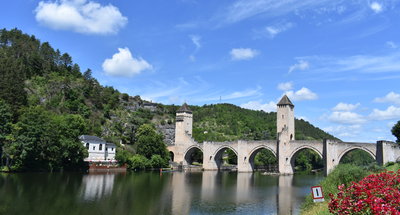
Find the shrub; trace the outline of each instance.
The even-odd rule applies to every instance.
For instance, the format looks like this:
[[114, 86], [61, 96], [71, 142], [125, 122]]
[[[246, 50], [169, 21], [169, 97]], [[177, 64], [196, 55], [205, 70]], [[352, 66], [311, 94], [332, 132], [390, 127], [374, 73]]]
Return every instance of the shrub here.
[[149, 163], [150, 163], [148, 159], [145, 157], [141, 155], [133, 155], [133, 156], [129, 158], [128, 163], [128, 168], [135, 170], [143, 170], [149, 167], [150, 166]]
[[329, 209], [331, 213], [336, 214], [400, 214], [400, 169], [397, 173], [391, 172], [384, 172], [367, 176], [358, 183], [353, 182], [352, 185], [346, 188], [343, 184], [338, 187], [339, 191], [337, 195], [329, 194], [331, 200], [329, 204]]
[[150, 163], [153, 168], [159, 168], [166, 167], [168, 166], [168, 162], [161, 157], [160, 155], [153, 155], [150, 160]]

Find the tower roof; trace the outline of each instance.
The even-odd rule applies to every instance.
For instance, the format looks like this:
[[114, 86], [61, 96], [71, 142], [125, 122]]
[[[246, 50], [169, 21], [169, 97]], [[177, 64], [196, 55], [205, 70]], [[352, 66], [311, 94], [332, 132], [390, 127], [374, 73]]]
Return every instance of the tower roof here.
[[288, 95], [284, 95], [278, 103], [277, 105], [279, 106], [282, 105], [288, 105], [294, 107], [294, 106], [293, 104], [287, 96]]
[[192, 113], [192, 112], [188, 106], [187, 103], [184, 103], [177, 111], [177, 113], [181, 113], [185, 112], [188, 113]]

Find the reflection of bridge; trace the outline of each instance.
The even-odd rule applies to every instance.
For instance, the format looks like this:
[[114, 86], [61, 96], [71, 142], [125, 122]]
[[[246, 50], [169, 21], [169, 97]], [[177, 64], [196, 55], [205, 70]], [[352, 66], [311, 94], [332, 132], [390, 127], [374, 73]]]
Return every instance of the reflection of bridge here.
[[221, 167], [222, 155], [226, 149], [231, 149], [237, 156], [238, 162], [237, 166], [239, 172], [246, 172], [253, 171], [255, 155], [262, 149], [266, 149], [270, 151], [277, 157], [279, 172], [285, 174], [289, 174], [293, 173], [294, 160], [298, 152], [304, 149], [310, 149], [318, 153], [324, 161], [326, 174], [330, 172], [339, 162], [344, 155], [350, 151], [357, 149], [365, 151], [371, 155], [379, 164], [384, 164], [390, 161], [398, 161], [400, 158], [400, 148], [396, 143], [385, 141], [379, 141], [376, 143], [358, 143], [342, 142], [330, 140], [318, 141], [305, 141], [295, 140], [294, 115], [294, 106], [286, 95], [285, 95], [277, 105], [277, 126], [278, 140], [252, 141], [245, 141], [241, 140], [232, 142], [211, 142], [197, 143], [192, 137], [192, 125], [193, 117], [192, 112], [185, 103], [177, 112], [176, 117], [175, 144], [168, 146], [169, 151], [173, 153], [174, 157], [173, 161], [186, 165], [190, 163], [190, 155], [196, 150], [201, 150], [203, 153], [203, 168], [206, 170], [217, 170]]

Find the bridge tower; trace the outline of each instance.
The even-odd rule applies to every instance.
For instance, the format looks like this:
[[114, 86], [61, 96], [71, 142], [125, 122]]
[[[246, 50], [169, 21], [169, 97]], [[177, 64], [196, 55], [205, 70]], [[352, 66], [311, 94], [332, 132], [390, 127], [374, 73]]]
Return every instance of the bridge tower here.
[[[176, 121], [175, 138], [179, 138], [187, 135], [192, 136], [192, 132], [193, 116], [192, 112], [186, 103], [185, 103], [177, 110], [176, 115]], [[179, 139], [178, 141], [175, 142], [179, 142]]]
[[281, 138], [288, 138], [289, 141], [295, 139], [295, 133], [294, 112], [294, 105], [286, 95], [284, 95], [277, 105], [277, 134], [281, 134], [280, 135]]
[[278, 167], [280, 173], [289, 174], [293, 173], [292, 167], [291, 167], [289, 143], [291, 140], [295, 140], [295, 128], [294, 109], [294, 105], [285, 94], [278, 103], [277, 106], [277, 125], [278, 147]]
[[171, 151], [174, 155], [174, 160], [172, 161], [179, 163], [183, 163], [185, 160], [185, 153], [188, 148], [192, 145], [194, 144], [194, 140], [192, 138], [192, 134], [193, 116], [192, 112], [186, 103], [185, 103], [177, 110], [176, 114], [175, 133], [175, 143], [171, 146], [168, 147], [168, 150]]

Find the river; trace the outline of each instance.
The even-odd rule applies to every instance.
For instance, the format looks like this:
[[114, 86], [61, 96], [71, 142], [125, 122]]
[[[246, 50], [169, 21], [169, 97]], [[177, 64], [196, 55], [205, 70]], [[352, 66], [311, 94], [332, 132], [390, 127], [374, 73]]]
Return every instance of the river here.
[[306, 195], [310, 194], [310, 187], [316, 185], [324, 177], [316, 175], [302, 175], [272, 176], [263, 175], [257, 172], [253, 173], [220, 172], [214, 171], [206, 171], [204, 172], [168, 172], [161, 175], [157, 172], [130, 172], [122, 174], [92, 174], [70, 173], [32, 173], [0, 174], [0, 214], [21, 214], [40, 215], [55, 214], [59, 215], [68, 214], [96, 215], [101, 214], [136, 214], [140, 215], [167, 214], [179, 215], [192, 214], [238, 214], [242, 215], [251, 214], [298, 214], [300, 206]]

